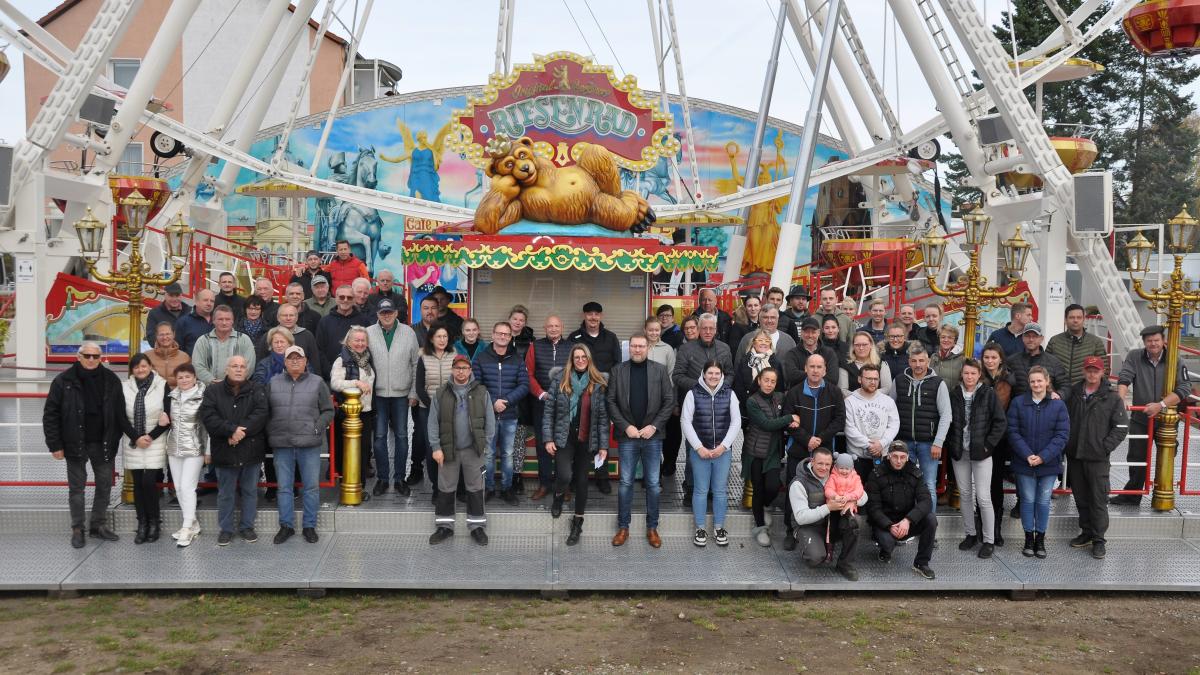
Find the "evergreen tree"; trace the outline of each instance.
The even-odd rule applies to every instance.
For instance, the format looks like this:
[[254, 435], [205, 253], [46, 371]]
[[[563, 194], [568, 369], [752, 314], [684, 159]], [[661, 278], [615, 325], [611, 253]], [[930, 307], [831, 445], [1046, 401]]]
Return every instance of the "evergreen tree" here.
[[[1200, 131], [1189, 120], [1197, 110], [1190, 94], [1182, 93], [1200, 77], [1200, 66], [1193, 61], [1144, 57], [1134, 49], [1121, 29], [1115, 26], [1101, 35], [1076, 56], [1104, 65], [1104, 71], [1082, 79], [1044, 85], [1042, 115], [1051, 136], [1086, 136], [1096, 141], [1099, 154], [1091, 170], [1112, 169], [1115, 181], [1117, 222], [1161, 222], [1178, 212], [1180, 204], [1194, 201], [1200, 193], [1197, 178], [1197, 156], [1200, 152]], [[1012, 0], [1011, 23], [1014, 27], [1018, 54], [1034, 47], [1059, 27], [1043, 0]], [[948, 155], [947, 182], [956, 202], [977, 200], [978, 192], [963, 184], [968, 172], [959, 155]], [[1011, 50], [1010, 15], [1005, 11], [993, 31], [1007, 50]], [[1080, 5], [1082, 0], [1060, 0], [1059, 4], [1068, 15]], [[1025, 93], [1033, 105], [1036, 91], [1029, 86]]]

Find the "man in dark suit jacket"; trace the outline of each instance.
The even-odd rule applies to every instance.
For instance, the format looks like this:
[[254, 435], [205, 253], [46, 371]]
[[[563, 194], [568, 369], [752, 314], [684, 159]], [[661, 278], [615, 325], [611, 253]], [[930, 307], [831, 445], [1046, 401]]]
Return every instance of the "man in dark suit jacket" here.
[[662, 545], [657, 531], [659, 516], [659, 480], [663, 441], [667, 423], [674, 406], [674, 394], [670, 375], [664, 366], [648, 359], [649, 341], [645, 333], [637, 332], [629, 340], [630, 359], [614, 366], [608, 383], [607, 398], [610, 418], [614, 425], [620, 461], [620, 484], [618, 492], [618, 530], [612, 541], [613, 546], [623, 545], [628, 538], [635, 471], [638, 462], [642, 462], [646, 493], [648, 543], [656, 549]]

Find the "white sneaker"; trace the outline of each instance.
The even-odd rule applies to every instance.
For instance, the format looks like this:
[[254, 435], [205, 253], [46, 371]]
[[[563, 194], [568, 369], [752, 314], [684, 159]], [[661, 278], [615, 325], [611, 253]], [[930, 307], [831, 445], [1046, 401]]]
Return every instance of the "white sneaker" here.
[[755, 528], [754, 535], [758, 544], [764, 547], [769, 547], [771, 543], [770, 536], [768, 532], [768, 528], [764, 526]]
[[198, 519], [190, 529], [193, 539], [201, 534], [201, 528], [199, 524]]
[[181, 527], [180, 529], [175, 532], [171, 534], [171, 538], [175, 540], [179, 540], [183, 534], [183, 533], [189, 529], [185, 527]]
[[181, 533], [177, 540], [177, 546], [181, 548], [189, 546], [195, 536], [194, 531], [190, 528], [181, 529]]

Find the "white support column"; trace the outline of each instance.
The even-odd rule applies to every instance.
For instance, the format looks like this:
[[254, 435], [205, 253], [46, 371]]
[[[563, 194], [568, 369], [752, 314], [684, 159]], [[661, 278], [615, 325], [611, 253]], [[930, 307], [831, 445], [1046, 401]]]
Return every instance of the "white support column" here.
[[830, 16], [822, 31], [822, 40], [814, 71], [814, 76], [809, 106], [804, 124], [801, 145], [794, 166], [792, 189], [787, 209], [781, 229], [771, 278], [770, 286], [785, 288], [790, 286], [796, 261], [796, 255], [802, 236], [802, 226], [799, 221], [803, 218], [805, 203], [822, 112], [822, 102], [827, 85], [838, 18], [842, 9], [842, 0], [829, 0]]
[[[779, 57], [787, 16], [786, 5], [781, 3], [779, 11], [758, 110], [755, 130], [750, 149], [744, 176], [743, 189], [748, 189], [756, 186], [759, 176], [762, 150], [778, 67]], [[732, 231], [726, 250], [727, 255], [722, 280], [726, 283], [740, 278], [747, 237], [747, 226], [744, 222]], [[741, 211], [743, 221], [748, 220], [751, 206]]]
[[303, 71], [290, 107], [289, 115], [282, 132], [279, 144], [271, 161], [273, 167], [280, 169], [299, 113], [307, 94], [312, 71], [325, 41], [324, 39], [333, 16], [334, 0], [327, 0], [320, 25], [314, 37]]
[[515, 0], [500, 0], [500, 5], [497, 26], [497, 33], [495, 53], [494, 73], [501, 75], [507, 73], [511, 63], [511, 45], [512, 23], [514, 11]]
[[[661, 5], [656, 4], [656, 0], [646, 0], [657, 69], [658, 83], [660, 99], [660, 107], [663, 113], [673, 117], [670, 107], [665, 78], [665, 57], [662, 43], [659, 17], [656, 15], [661, 13]], [[675, 157], [671, 155], [669, 162], [674, 170], [673, 181], [676, 195], [682, 200], [682, 183], [678, 164]], [[691, 270], [685, 273], [690, 282]]]
[[101, 175], [106, 174], [117, 166], [128, 143], [140, 125], [140, 118], [175, 50], [179, 47], [180, 39], [192, 16], [200, 4], [200, 0], [173, 0], [142, 61], [138, 71], [116, 115], [104, 140], [106, 151], [98, 156], [92, 172]]
[[[1053, 335], [1063, 331], [1063, 310], [1065, 306], [1065, 264], [1067, 241], [1074, 215], [1074, 186], [1073, 179], [1051, 144], [1040, 119], [1028, 101], [1008, 62], [1011, 57], [983, 21], [971, 0], [941, 0], [941, 4], [977, 72], [998, 105], [998, 110], [1022, 155], [1043, 179], [1044, 232], [1038, 238], [1035, 254], [1036, 270], [1030, 270], [1027, 279], [1039, 306], [1039, 320], [1047, 334]], [[1120, 329], [1114, 326], [1113, 335], [1117, 335]]]
[[910, 46], [937, 104], [938, 109], [948, 126], [970, 172], [973, 183], [982, 190], [985, 196], [990, 197], [995, 189], [995, 180], [983, 170], [985, 160], [979, 144], [977, 131], [971, 123], [963, 103], [940, 58], [929, 36], [924, 23], [910, 0], [888, 0], [898, 24]]
[[675, 17], [674, 0], [666, 0], [668, 24], [671, 38], [671, 49], [674, 59], [682, 111], [686, 133], [685, 141], [687, 145], [693, 188], [692, 195], [697, 198], [703, 198], [700, 184], [699, 173], [691, 122], [690, 106], [687, 94], [680, 47]]
[[[258, 25], [262, 28], [246, 46], [237, 65], [231, 73], [227, 84], [210, 117], [206, 133], [220, 138], [232, 119], [238, 104], [243, 98], [256, 71], [260, 68], [275, 32], [274, 28], [281, 24], [290, 4], [290, 0], [272, 0], [258, 20]], [[209, 165], [210, 156], [193, 148], [194, 154], [185, 170], [180, 189], [156, 220], [161, 221], [174, 215], [183, 204], [175, 203], [181, 197], [185, 204], [190, 202]]]
[[43, 378], [45, 373], [35, 370], [22, 370], [44, 368], [46, 364], [46, 322], [45, 301], [50, 286], [43, 283], [39, 268], [48, 266], [50, 262], [41, 253], [45, 248], [44, 223], [46, 196], [41, 172], [35, 172], [15, 194], [14, 227], [20, 234], [10, 251], [18, 267], [31, 261], [35, 271], [31, 280], [18, 280], [15, 286], [14, 320], [10, 325], [8, 351], [16, 353], [17, 376], [22, 379]]
[[[848, 146], [851, 155], [856, 155], [863, 148], [852, 121], [853, 117], [847, 108], [840, 95], [833, 86], [827, 86], [823, 98], [823, 104], [829, 108], [829, 114], [836, 132]], [[806, 23], [797, 17], [791, 20], [799, 47], [809, 66], [815, 70], [819, 48], [815, 43]], [[789, 18], [793, 14], [789, 10]], [[835, 41], [835, 55], [837, 42]], [[823, 29], [823, 25], [817, 28]]]
[[[246, 110], [240, 131], [232, 144], [235, 149], [247, 152], [261, 127], [267, 111], [278, 91], [289, 62], [290, 56], [297, 48], [300, 38], [307, 34], [308, 20], [318, 0], [299, 0], [284, 30], [279, 55], [264, 78], [257, 95]], [[240, 167], [231, 164], [227, 164], [223, 167], [215, 186], [216, 192], [214, 200], [219, 203], [231, 191]], [[227, 133], [223, 140], [230, 138]]]

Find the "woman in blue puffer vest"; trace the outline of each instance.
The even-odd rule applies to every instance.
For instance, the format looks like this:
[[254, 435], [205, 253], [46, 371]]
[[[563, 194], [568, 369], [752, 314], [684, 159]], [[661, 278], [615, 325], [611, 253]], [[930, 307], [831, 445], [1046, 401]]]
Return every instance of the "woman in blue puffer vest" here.
[[726, 380], [720, 363], [714, 360], [705, 364], [699, 381], [685, 396], [681, 409], [681, 424], [689, 449], [693, 483], [692, 506], [696, 529], [694, 545], [704, 547], [708, 538], [706, 524], [708, 494], [711, 488], [713, 498], [714, 539], [719, 546], [728, 546], [728, 535], [724, 527], [727, 504], [728, 477], [731, 465], [731, 446], [741, 428], [739, 401]]

